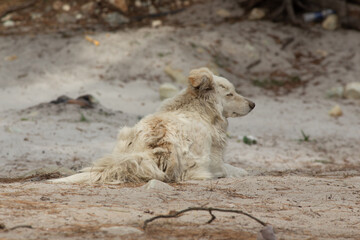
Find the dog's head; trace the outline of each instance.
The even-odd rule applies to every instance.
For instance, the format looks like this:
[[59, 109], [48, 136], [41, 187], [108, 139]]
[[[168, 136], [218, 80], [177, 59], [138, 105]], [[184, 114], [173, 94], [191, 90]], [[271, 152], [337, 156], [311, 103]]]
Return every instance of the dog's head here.
[[208, 96], [213, 94], [218, 100], [222, 107], [222, 111], [223, 116], [227, 118], [232, 117], [238, 117], [243, 116], [247, 114], [255, 107], [255, 103], [245, 98], [237, 93], [232, 83], [231, 83], [226, 79], [222, 77], [214, 75], [208, 68], [199, 68], [191, 71], [189, 77], [189, 87], [192, 88], [194, 93], [203, 96]]

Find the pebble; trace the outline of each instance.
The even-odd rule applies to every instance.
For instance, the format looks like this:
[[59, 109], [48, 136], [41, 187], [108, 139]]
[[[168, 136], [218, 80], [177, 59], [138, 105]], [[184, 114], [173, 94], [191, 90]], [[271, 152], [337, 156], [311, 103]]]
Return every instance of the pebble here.
[[332, 15], [328, 15], [324, 21], [322, 22], [322, 26], [324, 29], [332, 31], [337, 29], [339, 25], [339, 20], [337, 15], [335, 14], [330, 14]]
[[344, 94], [344, 87], [340, 86], [336, 86], [338, 87], [333, 87], [329, 89], [326, 93], [326, 96], [330, 98], [342, 98]]
[[346, 84], [344, 92], [344, 97], [350, 99], [360, 99], [360, 82], [352, 82], [347, 84]]
[[253, 8], [250, 13], [248, 17], [249, 20], [259, 20], [265, 17], [266, 13], [266, 10], [262, 8]]
[[152, 23], [152, 27], [155, 28], [160, 27], [162, 25], [162, 21], [160, 20], [153, 20]]
[[62, 6], [62, 10], [67, 12], [70, 11], [71, 7], [69, 6], [71, 5], [65, 4]]
[[333, 117], [339, 117], [343, 115], [342, 111], [339, 105], [336, 105], [329, 111], [329, 115]]
[[220, 9], [216, 11], [216, 15], [224, 18], [229, 17], [231, 16], [230, 12], [224, 9]]
[[152, 179], [146, 184], [141, 187], [142, 188], [146, 190], [162, 190], [160, 191], [167, 190], [171, 190], [175, 189], [171, 186], [161, 181], [154, 179]]
[[16, 26], [15, 25], [15, 22], [11, 20], [8, 20], [4, 22], [3, 25], [3, 26], [7, 28], [12, 27]]
[[116, 12], [112, 12], [114, 13], [111, 13], [103, 15], [103, 19], [112, 27], [116, 27], [122, 24], [128, 23], [129, 21], [129, 19], [121, 14]]

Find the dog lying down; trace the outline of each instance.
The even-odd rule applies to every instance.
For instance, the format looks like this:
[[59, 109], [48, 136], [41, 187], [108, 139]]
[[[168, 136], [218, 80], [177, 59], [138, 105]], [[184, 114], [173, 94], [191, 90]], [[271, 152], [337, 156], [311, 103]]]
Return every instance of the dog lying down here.
[[195, 180], [245, 176], [248, 173], [244, 170], [224, 163], [223, 159], [226, 142], [226, 133], [228, 125], [227, 118], [245, 116], [256, 106], [253, 102], [243, 97], [236, 92], [234, 86], [226, 79], [215, 75], [207, 68], [191, 70], [188, 80], [188, 87], [173, 98], [165, 100], [157, 112], [146, 116], [132, 128], [126, 127], [122, 128], [118, 134], [116, 146], [111, 154], [98, 160], [90, 167], [84, 169], [79, 173], [68, 177], [52, 180], [52, 182], [75, 183], [107, 183], [140, 182], [155, 179], [167, 182], [177, 182], [187, 180]]

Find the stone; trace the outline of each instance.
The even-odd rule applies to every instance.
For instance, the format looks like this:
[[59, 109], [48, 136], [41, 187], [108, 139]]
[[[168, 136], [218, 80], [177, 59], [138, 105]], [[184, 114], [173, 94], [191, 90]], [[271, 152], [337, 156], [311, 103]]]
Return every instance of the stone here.
[[11, 20], [8, 20], [4, 22], [3, 25], [3, 26], [7, 28], [14, 27], [15, 26], [15, 22]]
[[259, 232], [257, 236], [257, 240], [277, 240], [277, 238], [275, 234], [272, 226], [271, 225], [267, 225], [263, 227]]
[[54, 3], [53, 1], [52, 8], [57, 11], [61, 9], [63, 4], [61, 1], [55, 1]]
[[231, 16], [230, 12], [224, 9], [220, 9], [216, 11], [216, 15], [224, 18], [229, 17]]
[[91, 15], [95, 13], [95, 10], [97, 6], [96, 2], [90, 1], [92, 2], [89, 2], [81, 6], [81, 12], [86, 15]]
[[161, 181], [154, 179], [152, 179], [146, 184], [141, 187], [142, 189], [149, 190], [158, 190], [162, 191], [167, 190], [171, 190], [175, 189], [171, 186]]
[[127, 226], [113, 226], [111, 227], [104, 227], [100, 228], [100, 231], [106, 232], [112, 235], [119, 235], [117, 236], [126, 235], [132, 235], [134, 234], [139, 235], [144, 233], [140, 230], [136, 228]]
[[173, 97], [174, 96], [179, 92], [179, 89], [174, 85], [170, 83], [164, 83], [159, 87], [159, 91], [160, 99], [162, 100]]
[[83, 19], [83, 15], [81, 13], [77, 13], [75, 17], [77, 19], [75, 20], [79, 20]]
[[126, 0], [109, 0], [110, 5], [111, 4], [122, 11], [123, 13], [127, 13], [128, 11], [128, 6]]
[[360, 99], [360, 82], [352, 82], [347, 84], [346, 84], [344, 92], [344, 97], [350, 99]]
[[322, 23], [322, 26], [324, 29], [332, 31], [337, 29], [339, 26], [339, 19], [337, 15], [335, 14], [330, 14], [332, 15], [328, 15]]
[[152, 5], [150, 5], [149, 8], [148, 13], [151, 15], [153, 15], [157, 13], [157, 9]]
[[258, 20], [263, 19], [266, 15], [266, 10], [262, 8], [253, 8], [250, 13], [248, 17], [249, 20]]
[[116, 12], [114, 12], [107, 14], [103, 15], [103, 19], [112, 27], [116, 27], [122, 24], [128, 23], [129, 21], [129, 19], [121, 14]]
[[57, 21], [60, 23], [74, 23], [76, 22], [76, 18], [71, 14], [67, 13], [61, 13], [56, 15]]
[[152, 22], [152, 26], [153, 28], [157, 28], [161, 26], [162, 25], [162, 21], [160, 20], [153, 20]]
[[26, 178], [27, 177], [42, 175], [54, 173], [58, 173], [62, 176], [67, 176], [75, 174], [76, 172], [70, 169], [63, 167], [54, 166], [50, 166], [50, 167], [39, 168], [28, 172], [23, 175], [22, 177]]
[[338, 87], [334, 87], [330, 88], [326, 93], [326, 96], [330, 98], [342, 98], [344, 95], [344, 87], [342, 86], [336, 86]]
[[336, 105], [329, 111], [329, 115], [333, 117], [339, 117], [343, 115], [342, 111], [339, 105]]
[[71, 8], [69, 4], [65, 4], [62, 6], [62, 10], [67, 12], [70, 11]]
[[33, 20], [40, 19], [42, 16], [42, 14], [40, 13], [31, 13], [31, 19]]
[[182, 71], [178, 69], [174, 69], [169, 65], [168, 65], [164, 68], [164, 72], [174, 80], [178, 83], [183, 84], [187, 84], [188, 81], [186, 76], [182, 73]]

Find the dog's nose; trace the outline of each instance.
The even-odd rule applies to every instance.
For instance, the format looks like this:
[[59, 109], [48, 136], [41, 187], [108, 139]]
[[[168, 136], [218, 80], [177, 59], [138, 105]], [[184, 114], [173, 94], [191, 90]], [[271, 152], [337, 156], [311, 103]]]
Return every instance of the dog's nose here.
[[249, 107], [252, 109], [256, 108], [255, 107], [255, 103], [251, 101], [248, 100], [249, 104]]

